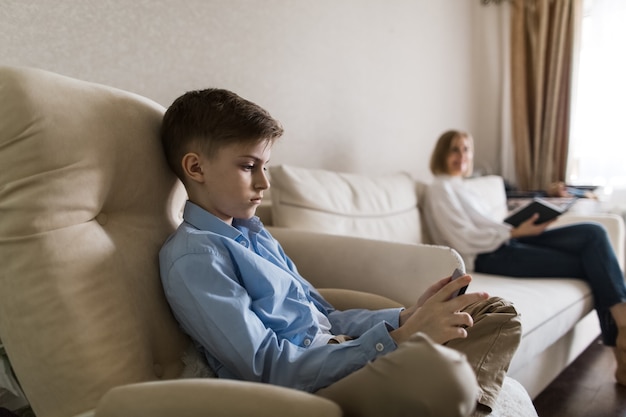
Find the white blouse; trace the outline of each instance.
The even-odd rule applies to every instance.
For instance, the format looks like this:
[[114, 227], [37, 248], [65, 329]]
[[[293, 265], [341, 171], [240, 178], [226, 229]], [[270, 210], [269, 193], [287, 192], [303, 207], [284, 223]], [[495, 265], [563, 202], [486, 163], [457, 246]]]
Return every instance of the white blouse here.
[[458, 251], [463, 258], [467, 269], [471, 272], [474, 268], [474, 260], [478, 254], [492, 252], [510, 239], [511, 225], [490, 219], [488, 209], [482, 202], [481, 197], [465, 186], [464, 178], [453, 176], [437, 176], [428, 188], [423, 208], [424, 220], [431, 237], [436, 244], [448, 246]]

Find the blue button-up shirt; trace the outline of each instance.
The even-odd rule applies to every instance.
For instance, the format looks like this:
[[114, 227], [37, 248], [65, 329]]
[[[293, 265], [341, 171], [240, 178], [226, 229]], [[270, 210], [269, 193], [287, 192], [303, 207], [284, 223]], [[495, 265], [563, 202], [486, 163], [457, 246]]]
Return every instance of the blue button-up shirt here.
[[[399, 312], [398, 308], [373, 311], [358, 309], [342, 311], [335, 310], [298, 272], [279, 244], [263, 226], [257, 217], [247, 220], [234, 220], [232, 227], [191, 202], [186, 202], [184, 220], [178, 229], [166, 242], [160, 252], [160, 272], [166, 296], [176, 318], [184, 330], [203, 348], [209, 364], [219, 377], [264, 382], [314, 392], [350, 374], [378, 356], [394, 350], [396, 346], [388, 331], [398, 326]], [[339, 344], [316, 345], [312, 344], [319, 330], [318, 311], [327, 317], [334, 335], [345, 334], [357, 339]]]

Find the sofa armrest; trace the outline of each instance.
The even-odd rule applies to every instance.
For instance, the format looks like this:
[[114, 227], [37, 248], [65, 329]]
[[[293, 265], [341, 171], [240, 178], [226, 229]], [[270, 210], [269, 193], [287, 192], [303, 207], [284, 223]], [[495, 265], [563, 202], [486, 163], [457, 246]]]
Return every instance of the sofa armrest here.
[[582, 222], [595, 222], [604, 226], [607, 231], [611, 244], [614, 250], [622, 270], [624, 270], [625, 252], [625, 244], [626, 232], [623, 218], [616, 214], [605, 213], [591, 214], [586, 214], [566, 213], [558, 218], [556, 222], [550, 227], [555, 227]]
[[437, 280], [450, 275], [456, 267], [464, 268], [463, 261], [456, 251], [447, 247], [418, 244], [410, 244], [307, 232], [294, 229], [269, 227], [269, 231], [281, 244], [289, 257], [293, 260], [302, 276], [317, 288], [336, 288], [349, 289], [377, 294], [398, 302], [405, 306], [412, 305], [429, 286]]
[[223, 417], [238, 417], [242, 416], [271, 417], [286, 415], [294, 415], [310, 417], [342, 416], [340, 406], [331, 401], [315, 395], [292, 389], [267, 384], [211, 378], [205, 378], [139, 383], [116, 387], [107, 392], [98, 403], [94, 417], [134, 417], [139, 416], [162, 417], [198, 417], [212, 415]]

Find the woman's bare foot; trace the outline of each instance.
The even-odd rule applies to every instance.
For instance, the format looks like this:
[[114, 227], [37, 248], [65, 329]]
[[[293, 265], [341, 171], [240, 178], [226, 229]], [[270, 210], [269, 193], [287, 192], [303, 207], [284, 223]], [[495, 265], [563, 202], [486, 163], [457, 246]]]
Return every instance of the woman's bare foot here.
[[618, 383], [626, 386], [626, 303], [621, 303], [612, 307], [610, 310], [617, 325], [618, 331], [614, 353], [616, 359], [617, 365], [615, 373], [615, 377]]
[[615, 359], [616, 357], [617, 367], [615, 373], [615, 377], [617, 382], [622, 385], [626, 386], [626, 349], [620, 349], [617, 345], [614, 349]]

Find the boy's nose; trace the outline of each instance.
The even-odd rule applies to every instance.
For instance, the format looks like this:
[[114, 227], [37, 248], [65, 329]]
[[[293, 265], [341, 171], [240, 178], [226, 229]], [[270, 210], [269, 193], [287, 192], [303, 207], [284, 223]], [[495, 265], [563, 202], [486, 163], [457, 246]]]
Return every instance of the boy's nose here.
[[256, 177], [255, 182], [255, 188], [260, 189], [266, 189], [270, 188], [270, 184], [269, 179], [266, 173], [262, 172]]

